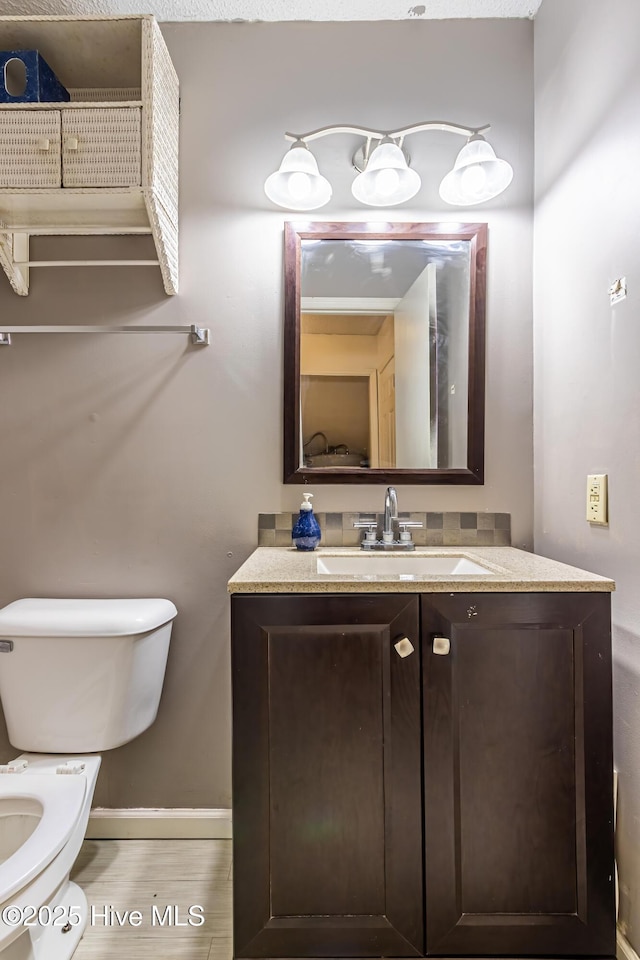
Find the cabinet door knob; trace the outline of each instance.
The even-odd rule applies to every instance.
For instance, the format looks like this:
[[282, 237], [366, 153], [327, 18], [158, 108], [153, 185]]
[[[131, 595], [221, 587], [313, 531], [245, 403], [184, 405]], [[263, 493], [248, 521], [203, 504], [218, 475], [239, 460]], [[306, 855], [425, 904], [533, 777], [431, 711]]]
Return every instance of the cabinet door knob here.
[[414, 652], [414, 647], [410, 640], [406, 637], [403, 637], [393, 645], [396, 651], [401, 658], [405, 658]]
[[69, 151], [78, 151], [78, 138], [70, 136], [65, 138], [64, 145], [65, 149]]
[[448, 655], [450, 652], [450, 639], [442, 636], [435, 636], [433, 639], [433, 653], [437, 655]]
[[39, 137], [37, 144], [38, 149], [42, 151], [49, 151], [51, 145], [50, 142], [50, 138], [46, 137]]

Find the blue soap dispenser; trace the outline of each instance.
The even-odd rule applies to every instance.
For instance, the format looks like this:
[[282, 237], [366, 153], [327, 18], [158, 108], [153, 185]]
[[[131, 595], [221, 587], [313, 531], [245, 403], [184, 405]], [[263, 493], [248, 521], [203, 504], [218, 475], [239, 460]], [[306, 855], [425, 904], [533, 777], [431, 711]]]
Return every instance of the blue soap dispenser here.
[[304, 501], [301, 505], [299, 515], [292, 529], [292, 541], [298, 550], [309, 551], [314, 550], [320, 541], [321, 537], [321, 532], [319, 524], [314, 515], [312, 505], [310, 502], [313, 494], [309, 493], [304, 493]]

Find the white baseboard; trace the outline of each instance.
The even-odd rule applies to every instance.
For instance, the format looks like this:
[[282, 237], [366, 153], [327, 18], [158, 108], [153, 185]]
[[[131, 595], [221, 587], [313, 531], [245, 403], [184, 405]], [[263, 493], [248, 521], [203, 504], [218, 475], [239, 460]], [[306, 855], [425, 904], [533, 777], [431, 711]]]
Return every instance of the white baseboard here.
[[617, 935], [617, 948], [616, 952], [617, 960], [640, 960], [639, 956], [624, 935], [623, 935], [618, 928]]
[[128, 808], [122, 809], [96, 808], [91, 811], [86, 835], [87, 839], [232, 839], [232, 814], [230, 809], [202, 808]]

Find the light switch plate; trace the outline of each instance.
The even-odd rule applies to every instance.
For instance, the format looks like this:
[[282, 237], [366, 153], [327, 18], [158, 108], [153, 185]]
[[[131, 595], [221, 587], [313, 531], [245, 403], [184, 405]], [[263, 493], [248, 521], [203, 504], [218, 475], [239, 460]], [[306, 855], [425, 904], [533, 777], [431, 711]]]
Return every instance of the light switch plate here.
[[626, 298], [627, 294], [627, 284], [626, 277], [620, 277], [609, 287], [610, 304], [612, 306]]
[[587, 521], [593, 524], [606, 525], [608, 522], [608, 486], [606, 473], [598, 475], [589, 475], [587, 479], [586, 510], [586, 517]]

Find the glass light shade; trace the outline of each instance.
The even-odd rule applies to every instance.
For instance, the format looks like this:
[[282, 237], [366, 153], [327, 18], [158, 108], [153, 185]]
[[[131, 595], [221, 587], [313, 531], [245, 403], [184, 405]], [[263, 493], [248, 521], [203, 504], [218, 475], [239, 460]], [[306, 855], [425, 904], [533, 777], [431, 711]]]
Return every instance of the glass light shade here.
[[484, 202], [502, 193], [510, 184], [514, 174], [510, 164], [497, 158], [491, 145], [480, 135], [469, 140], [459, 153], [456, 159], [453, 170], [449, 172], [441, 182], [439, 192], [441, 197], [445, 202], [455, 205], [468, 206]]
[[421, 182], [419, 175], [408, 167], [405, 157], [399, 146], [391, 141], [383, 141], [374, 150], [369, 159], [365, 170], [356, 177], [352, 185], [352, 193], [357, 200], [365, 204], [375, 206], [394, 206], [410, 199], [420, 190]]
[[283, 159], [279, 170], [269, 176], [264, 185], [265, 193], [270, 200], [279, 206], [295, 210], [313, 210], [323, 206], [331, 199], [332, 191], [330, 183], [319, 172], [316, 159], [306, 146], [294, 143]]

